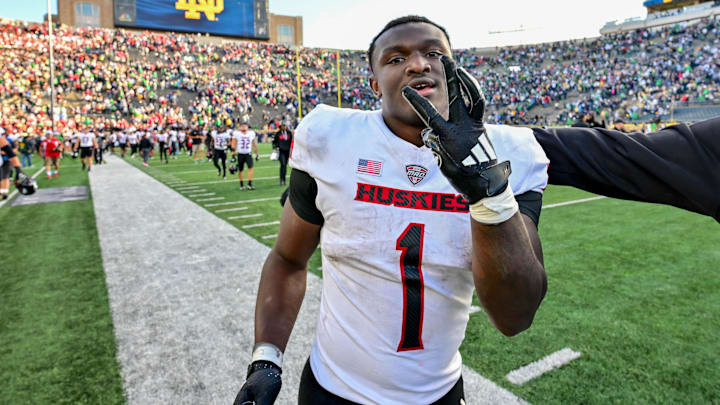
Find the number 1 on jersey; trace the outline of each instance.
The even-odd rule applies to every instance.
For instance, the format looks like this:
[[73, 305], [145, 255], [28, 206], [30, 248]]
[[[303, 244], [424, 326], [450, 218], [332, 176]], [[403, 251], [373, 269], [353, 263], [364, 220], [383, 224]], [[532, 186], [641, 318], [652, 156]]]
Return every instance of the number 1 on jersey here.
[[402, 277], [403, 291], [403, 311], [402, 336], [397, 351], [423, 350], [422, 330], [424, 303], [424, 288], [422, 270], [421, 266], [424, 234], [424, 224], [410, 223], [396, 241], [396, 250], [401, 250], [400, 263], [400, 269]]

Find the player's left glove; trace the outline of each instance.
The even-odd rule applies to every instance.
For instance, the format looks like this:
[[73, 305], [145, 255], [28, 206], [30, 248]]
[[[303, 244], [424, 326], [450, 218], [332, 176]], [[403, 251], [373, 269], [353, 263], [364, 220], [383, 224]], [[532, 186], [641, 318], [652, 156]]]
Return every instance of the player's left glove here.
[[[512, 192], [508, 185], [511, 168], [509, 160], [498, 163], [497, 156], [483, 124], [485, 101], [479, 85], [475, 79], [462, 68], [457, 68], [452, 59], [442, 55], [441, 60], [443, 66], [448, 96], [449, 119], [445, 120], [432, 103], [423, 97], [414, 89], [408, 86], [403, 88], [402, 93], [404, 97], [427, 127], [422, 133], [423, 142], [431, 149], [437, 158], [439, 167], [450, 183], [471, 205], [470, 209], [472, 217], [477, 221], [486, 224], [498, 224], [512, 217], [518, 208]], [[468, 99], [468, 106], [465, 101], [464, 96]]]

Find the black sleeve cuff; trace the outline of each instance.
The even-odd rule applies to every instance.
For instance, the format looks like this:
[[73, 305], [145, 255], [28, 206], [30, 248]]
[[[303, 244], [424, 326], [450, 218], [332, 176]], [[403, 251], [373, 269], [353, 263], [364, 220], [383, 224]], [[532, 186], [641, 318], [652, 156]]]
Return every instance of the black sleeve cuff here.
[[523, 214], [529, 217], [535, 224], [537, 227], [539, 224], [539, 220], [541, 212], [542, 202], [542, 194], [538, 192], [528, 191], [528, 192], [515, 196], [517, 202], [519, 206], [519, 211]]
[[324, 222], [322, 214], [315, 205], [315, 200], [318, 191], [316, 181], [307, 173], [297, 169], [292, 169], [290, 176], [289, 196], [292, 207], [297, 215], [304, 220], [312, 224], [321, 226]]

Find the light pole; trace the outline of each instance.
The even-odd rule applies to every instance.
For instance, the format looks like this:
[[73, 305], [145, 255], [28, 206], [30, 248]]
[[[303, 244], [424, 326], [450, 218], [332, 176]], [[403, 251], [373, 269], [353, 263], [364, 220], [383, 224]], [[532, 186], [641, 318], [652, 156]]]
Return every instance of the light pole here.
[[53, 45], [52, 20], [51, 7], [51, 0], [48, 0], [47, 5], [48, 34], [49, 46], [49, 60], [50, 82], [50, 110], [51, 126], [52, 134], [55, 135], [54, 103], [55, 96], [54, 87], [54, 68]]

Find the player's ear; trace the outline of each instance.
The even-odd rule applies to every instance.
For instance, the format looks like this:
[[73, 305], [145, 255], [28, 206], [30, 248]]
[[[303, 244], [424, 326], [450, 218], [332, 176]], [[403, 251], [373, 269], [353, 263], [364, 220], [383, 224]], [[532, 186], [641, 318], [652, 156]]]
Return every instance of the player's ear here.
[[376, 97], [381, 98], [382, 98], [382, 93], [380, 89], [379, 84], [377, 80], [374, 75], [371, 75], [369, 79], [369, 83], [372, 90]]

